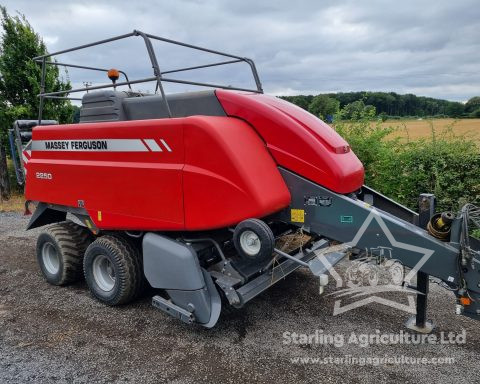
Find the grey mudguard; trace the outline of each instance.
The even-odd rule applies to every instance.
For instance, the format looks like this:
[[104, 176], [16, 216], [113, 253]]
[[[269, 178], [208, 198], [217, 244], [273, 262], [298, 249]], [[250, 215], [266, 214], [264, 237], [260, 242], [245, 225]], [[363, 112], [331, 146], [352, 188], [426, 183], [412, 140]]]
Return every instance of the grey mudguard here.
[[[143, 250], [144, 274], [152, 287], [166, 290], [172, 302], [177, 306], [192, 313], [196, 322], [208, 328], [214, 327], [218, 319], [221, 311], [221, 299], [209, 273], [200, 267], [197, 255], [193, 248], [164, 236], [148, 232], [143, 239]], [[174, 315], [170, 310], [169, 314]]]
[[144, 272], [147, 279], [152, 287], [162, 289], [185, 290], [197, 290], [205, 288], [205, 282], [196, 252], [190, 247], [167, 237], [148, 232], [143, 239], [143, 250]]

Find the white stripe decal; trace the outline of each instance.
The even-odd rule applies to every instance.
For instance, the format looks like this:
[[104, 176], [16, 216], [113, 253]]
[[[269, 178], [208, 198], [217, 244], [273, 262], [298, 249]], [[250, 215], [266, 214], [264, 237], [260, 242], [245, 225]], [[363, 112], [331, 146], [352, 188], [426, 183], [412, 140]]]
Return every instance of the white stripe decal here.
[[83, 151], [106, 152], [146, 152], [149, 150], [140, 139], [78, 139], [76, 140], [36, 140], [32, 141], [32, 151]]
[[29, 157], [31, 157], [31, 152], [32, 151], [28, 150], [26, 151]]
[[28, 163], [28, 159], [22, 152], [22, 158], [24, 163]]
[[150, 149], [154, 152], [162, 152], [162, 150], [160, 146], [158, 145], [154, 139], [144, 139], [145, 142]]
[[151, 149], [145, 141], [145, 140], [142, 139], [142, 143], [146, 146], [149, 151], [151, 152]]
[[169, 147], [165, 140], [161, 139], [160, 140], [163, 145], [164, 145], [168, 152], [172, 152], [171, 148]]

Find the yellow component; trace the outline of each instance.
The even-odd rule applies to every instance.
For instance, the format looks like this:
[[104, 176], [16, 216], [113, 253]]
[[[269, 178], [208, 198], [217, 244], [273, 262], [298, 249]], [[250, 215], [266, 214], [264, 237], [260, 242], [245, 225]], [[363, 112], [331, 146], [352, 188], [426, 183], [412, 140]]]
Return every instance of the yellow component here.
[[102, 212], [100, 211], [98, 211], [97, 215], [98, 221], [102, 221]]
[[468, 306], [471, 305], [472, 301], [469, 297], [461, 297], [460, 299], [460, 303], [464, 306]]
[[437, 220], [437, 222], [436, 223], [438, 227], [439, 228], [443, 228], [444, 224], [444, 223], [441, 217]]
[[92, 226], [89, 220], [86, 220], [85, 222], [88, 228], [91, 229], [92, 227]]
[[303, 209], [291, 209], [291, 221], [293, 222], [304, 223], [305, 219], [305, 217], [304, 219], [305, 213]]

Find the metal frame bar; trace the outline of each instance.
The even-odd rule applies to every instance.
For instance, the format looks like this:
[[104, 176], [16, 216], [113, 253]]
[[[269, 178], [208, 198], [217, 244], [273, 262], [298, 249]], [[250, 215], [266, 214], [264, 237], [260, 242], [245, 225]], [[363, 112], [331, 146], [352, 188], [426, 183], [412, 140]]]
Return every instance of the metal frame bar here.
[[135, 34], [142, 37], [144, 40], [146, 47], [148, 53], [152, 64], [153, 71], [157, 81], [156, 90], [159, 89], [166, 109], [169, 117], [171, 118], [172, 114], [166, 97], [162, 83], [162, 75], [155, 53], [153, 46], [150, 40], [145, 33], [135, 30], [134, 33]]
[[263, 89], [254, 63], [251, 59], [230, 54], [219, 51], [201, 47], [169, 39], [164, 38], [150, 34], [145, 34], [147, 37], [168, 43], [198, 50], [231, 58], [246, 62], [250, 66], [257, 88], [257, 92], [263, 93]]
[[23, 185], [24, 183], [25, 177], [24, 172], [19, 159], [17, 156], [17, 151], [18, 151], [15, 138], [15, 134], [14, 129], [9, 129], [8, 132], [8, 138], [10, 146], [11, 156], [14, 167], [16, 177], [18, 185]]
[[162, 75], [170, 73], [175, 73], [179, 72], [192, 70], [205, 68], [223, 65], [236, 63], [243, 62], [242, 60], [234, 60], [221, 62], [209, 64], [196, 66], [183, 68], [179, 69], [163, 71]]
[[218, 88], [222, 88], [226, 89], [243, 91], [250, 92], [256, 92], [256, 91], [246, 88], [235, 87], [229, 86], [223, 86], [218, 84], [208, 83], [196, 82], [178, 79], [162, 78], [162, 81], [174, 83], [184, 84], [188, 84], [198, 86], [211, 87]]
[[[430, 333], [434, 327], [433, 321], [427, 320], [427, 308], [429, 289], [429, 275], [422, 270], [418, 270], [416, 277], [416, 287], [409, 284], [406, 287], [417, 290], [416, 301], [416, 314], [408, 318], [405, 325], [409, 329], [422, 333]], [[424, 193], [419, 196], [419, 204], [418, 223], [417, 225], [423, 229], [427, 228], [428, 223], [435, 212], [436, 204], [436, 197], [432, 194]]]
[[[417, 271], [417, 283], [416, 290], [421, 293], [417, 294], [416, 307], [416, 314], [415, 323], [416, 327], [422, 328], [427, 325], [427, 304], [429, 288], [429, 275], [421, 271]], [[436, 206], [436, 199], [434, 195], [424, 193], [419, 196], [419, 227], [426, 229], [429, 221], [435, 212]]]
[[[165, 107], [170, 118], [172, 116], [170, 108], [163, 86], [162, 82], [166, 82], [189, 85], [237, 90], [250, 92], [263, 93], [261, 82], [253, 60], [219, 51], [177, 41], [145, 33], [135, 29], [133, 32], [63, 50], [33, 58], [33, 60], [42, 64], [41, 90], [39, 95], [40, 101], [38, 118], [39, 124], [41, 123], [44, 103], [44, 99], [65, 99], [80, 100], [76, 98], [60, 97], [60, 95], [91, 90], [110, 88], [127, 85], [131, 90], [131, 85], [134, 84], [156, 81], [156, 86], [155, 91], [159, 90], [164, 101]], [[54, 56], [84, 49], [120, 40], [134, 36], [138, 36], [142, 38], [145, 44], [149, 56], [153, 71], [154, 77], [135, 80], [130, 80], [124, 71], [118, 71], [124, 75], [126, 81], [119, 83], [45, 93], [45, 87], [46, 65], [62, 66], [82, 69], [100, 71], [109, 71], [105, 69], [74, 64], [62, 63], [50, 60]], [[256, 85], [256, 89], [241, 88], [209, 83], [197, 82], [185, 80], [166, 78], [163, 77], [164, 74], [181, 72], [230, 64], [238, 63], [243, 62], [248, 64]], [[163, 42], [226, 57], [233, 59], [227, 61], [176, 69], [169, 70], [161, 72], [151, 39]]]
[[[67, 93], [72, 93], [86, 91], [95, 90], [99, 89], [112, 88], [114, 84], [108, 84], [104, 85], [92, 86], [87, 87], [68, 90], [51, 92], [48, 93], [44, 93], [39, 96], [43, 97], [46, 97], [60, 95]], [[131, 84], [143, 83], [147, 82], [156, 81], [157, 79], [156, 77], [152, 77], [150, 78], [141, 79], [137, 80], [133, 80], [128, 82], [124, 82], [116, 83], [116, 87]]]
[[80, 101], [83, 99], [81, 98], [67, 97], [66, 95], [65, 97], [59, 96], [44, 96], [45, 99], [55, 99], [72, 100], [76, 100]]
[[111, 42], [127, 38], [133, 36], [134, 36], [134, 32], [132, 32], [127, 34], [121, 35], [91, 43], [86, 44], [63, 50], [48, 54], [39, 56], [33, 58], [34, 61], [38, 61], [49, 57], [55, 56], [66, 53], [91, 47]]
[[[50, 61], [52, 62], [48, 62], [48, 65], [62, 66], [66, 67], [70, 67], [74, 68], [91, 70], [104, 72], [108, 72], [110, 70], [102, 68], [86, 66], [81, 65], [73, 64], [62, 63], [54, 61]], [[129, 79], [127, 75], [124, 71], [120, 70], [119, 69], [119, 73], [121, 73], [125, 78], [126, 82], [129, 82]], [[129, 88], [131, 89], [130, 85]]]
[[38, 123], [40, 126], [42, 119], [44, 101], [44, 97], [41, 95], [45, 93], [45, 86], [46, 66], [46, 59], [44, 56], [42, 59], [42, 73], [40, 89], [39, 111], [38, 116]]
[[315, 252], [304, 253], [300, 251], [294, 255], [288, 255], [289, 257], [273, 268], [270, 272], [266, 272], [238, 288], [236, 291], [240, 301], [238, 304], [232, 304], [234, 307], [241, 308], [248, 302], [270, 287], [290, 274], [302, 266], [308, 266], [308, 263], [316, 257]]

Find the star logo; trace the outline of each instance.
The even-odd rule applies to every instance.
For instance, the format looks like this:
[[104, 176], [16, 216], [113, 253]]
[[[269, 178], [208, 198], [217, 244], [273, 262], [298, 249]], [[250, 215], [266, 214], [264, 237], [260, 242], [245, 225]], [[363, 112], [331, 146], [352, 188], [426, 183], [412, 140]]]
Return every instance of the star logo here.
[[[434, 252], [433, 250], [397, 241], [376, 209], [372, 208], [369, 214], [361, 226], [352, 240], [344, 245], [352, 248], [356, 247], [362, 237], [372, 223], [376, 223], [385, 236], [392, 248], [381, 246], [369, 249], [372, 251], [380, 252], [386, 260], [394, 261], [391, 251], [394, 248], [404, 249], [421, 255], [418, 261], [405, 277], [401, 276], [401, 281], [397, 281], [397, 284], [390, 284], [379, 285], [376, 283], [375, 276], [370, 276], [372, 269], [365, 264], [359, 266], [356, 271], [369, 276], [370, 286], [363, 286], [357, 282], [352, 282], [351, 274], [348, 273], [345, 280], [329, 262], [325, 254], [318, 252], [316, 255], [336, 282], [336, 287], [341, 289], [329, 295], [337, 296], [334, 307], [333, 316], [338, 315], [372, 303], [377, 303], [398, 309], [412, 314], [416, 313], [415, 301], [414, 296], [420, 292], [407, 287], [399, 285], [402, 281], [410, 281], [430, 258]], [[407, 294], [407, 305], [377, 295], [386, 292], [393, 292]], [[349, 303], [342, 305], [342, 301], [349, 296]], [[367, 255], [370, 250], [366, 249]]]

